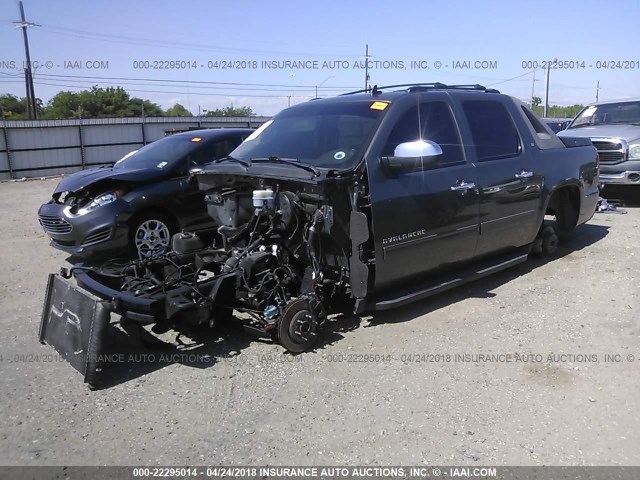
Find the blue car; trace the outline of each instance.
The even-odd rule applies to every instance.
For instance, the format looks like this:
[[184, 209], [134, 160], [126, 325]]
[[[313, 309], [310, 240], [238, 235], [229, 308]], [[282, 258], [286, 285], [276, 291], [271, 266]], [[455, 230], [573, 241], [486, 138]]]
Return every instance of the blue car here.
[[253, 132], [253, 129], [222, 129], [196, 130], [177, 134], [155, 141], [124, 157], [111, 167], [81, 171], [63, 178], [53, 193], [52, 198], [38, 209], [39, 221], [51, 240], [51, 246], [77, 257], [129, 254], [146, 257], [164, 253], [170, 245], [172, 235], [180, 230], [201, 231], [215, 227], [204, 202], [204, 194], [189, 177], [189, 169], [226, 156]]

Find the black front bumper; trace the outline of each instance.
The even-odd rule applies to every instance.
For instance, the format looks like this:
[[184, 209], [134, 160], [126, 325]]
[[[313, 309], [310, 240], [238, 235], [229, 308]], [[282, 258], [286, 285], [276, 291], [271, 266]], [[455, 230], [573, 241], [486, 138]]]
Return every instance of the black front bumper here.
[[[119, 290], [108, 285], [108, 281], [79, 263], [74, 269], [74, 276], [78, 284], [84, 289], [103, 300], [109, 307], [111, 311], [136, 322], [149, 324], [169, 321], [178, 314], [188, 311], [190, 316], [197, 318], [204, 318], [210, 313], [209, 307], [193, 302], [189, 294], [194, 291], [192, 286], [180, 286], [168, 287], [151, 295], [137, 294], [128, 290]], [[219, 275], [214, 278], [198, 284], [198, 290], [206, 295], [215, 303], [216, 297], [223, 287], [228, 288], [235, 284], [239, 272], [232, 272]]]
[[113, 289], [94, 278], [88, 273], [82, 270], [82, 264], [79, 270], [74, 271], [74, 276], [78, 284], [87, 291], [95, 295], [107, 303], [112, 311], [128, 318], [144, 323], [153, 323], [159, 320], [164, 320], [164, 310], [165, 298], [163, 297], [152, 299], [140, 297], [125, 291], [120, 291]]

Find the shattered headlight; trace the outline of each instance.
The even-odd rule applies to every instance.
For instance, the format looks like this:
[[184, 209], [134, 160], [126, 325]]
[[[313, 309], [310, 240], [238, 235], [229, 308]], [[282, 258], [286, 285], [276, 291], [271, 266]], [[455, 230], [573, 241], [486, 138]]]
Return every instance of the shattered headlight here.
[[98, 196], [93, 199], [88, 205], [84, 207], [79, 209], [77, 215], [83, 215], [88, 213], [92, 211], [101, 206], [106, 205], [115, 201], [124, 193], [122, 190], [116, 190], [116, 191], [105, 193]]

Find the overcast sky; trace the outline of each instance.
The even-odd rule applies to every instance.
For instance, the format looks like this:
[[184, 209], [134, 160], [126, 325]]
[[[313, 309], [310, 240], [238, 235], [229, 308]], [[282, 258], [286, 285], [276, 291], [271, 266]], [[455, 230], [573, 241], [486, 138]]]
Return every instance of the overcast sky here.
[[[320, 95], [325, 96], [360, 88], [365, 86], [365, 47], [368, 43], [371, 63], [370, 85], [398, 84], [415, 82], [482, 83], [527, 101], [533, 94], [545, 98], [543, 61], [556, 58], [566, 62], [563, 69], [551, 69], [550, 103], [563, 105], [595, 101], [596, 82], [600, 81], [600, 100], [640, 97], [640, 0], [604, 3], [595, 1], [478, 2], [464, 1], [434, 2], [423, 0], [389, 2], [359, 1], [183, 1], [179, 2], [137, 1], [24, 0], [26, 19], [39, 25], [28, 29], [32, 63], [38, 62], [34, 75], [36, 95], [46, 101], [61, 90], [80, 90], [95, 86], [121, 85], [133, 96], [147, 98], [166, 108], [179, 101], [191, 110], [247, 105], [260, 114], [270, 115], [289, 105]], [[11, 23], [20, 19], [17, 0], [0, 0], [0, 92], [25, 96], [23, 73], [24, 47], [22, 33]], [[294, 66], [284, 61], [303, 63]]]

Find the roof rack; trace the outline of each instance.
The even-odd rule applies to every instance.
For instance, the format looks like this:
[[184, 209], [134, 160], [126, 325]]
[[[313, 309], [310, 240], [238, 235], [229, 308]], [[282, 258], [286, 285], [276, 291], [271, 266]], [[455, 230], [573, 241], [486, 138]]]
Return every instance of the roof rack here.
[[374, 87], [341, 94], [344, 95], [349, 95], [361, 93], [369, 93], [373, 96], [381, 94], [381, 90], [385, 89], [407, 87], [407, 92], [411, 93], [439, 89], [447, 89], [464, 90], [481, 91], [487, 93], [500, 93], [498, 90], [486, 87], [482, 85], [476, 84], [448, 85], [438, 82], [432, 83], [421, 83], [401, 84], [382, 86], [373, 85]]

